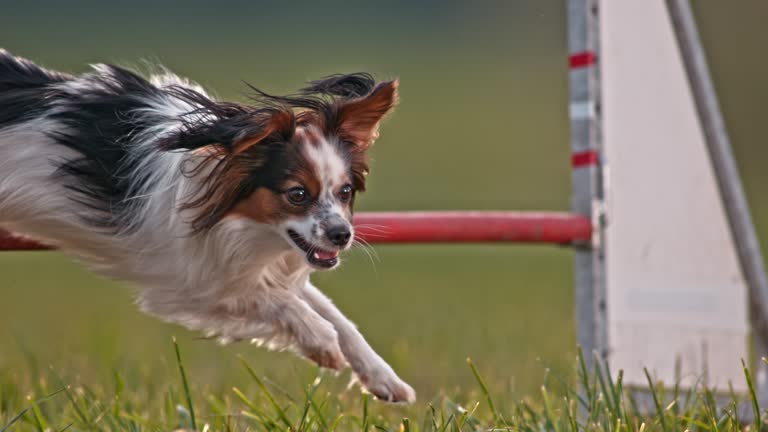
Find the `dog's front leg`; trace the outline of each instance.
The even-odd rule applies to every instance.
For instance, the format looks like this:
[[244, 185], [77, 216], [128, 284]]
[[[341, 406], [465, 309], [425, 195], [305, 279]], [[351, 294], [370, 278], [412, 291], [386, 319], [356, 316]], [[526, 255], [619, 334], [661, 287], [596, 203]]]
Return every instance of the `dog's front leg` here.
[[400, 379], [389, 365], [371, 348], [352, 322], [343, 315], [327, 297], [309, 282], [306, 282], [303, 292], [303, 297], [316, 312], [326, 320], [333, 324], [338, 334], [340, 347], [355, 374], [365, 388], [380, 399], [392, 402], [415, 402], [415, 392], [409, 385]]
[[338, 333], [334, 325], [320, 315], [303, 299], [295, 294], [286, 290], [282, 290], [254, 297], [254, 293], [244, 298], [231, 298], [205, 310], [180, 307], [167, 308], [169, 302], [158, 302], [156, 297], [145, 294], [139, 299], [143, 310], [149, 313], [194, 329], [201, 330], [224, 341], [241, 340], [257, 340], [266, 342], [268, 346], [274, 349], [294, 348], [298, 353], [322, 367], [339, 370], [347, 366], [347, 361], [340, 348]]
[[340, 349], [338, 333], [334, 325], [318, 313], [303, 299], [292, 293], [285, 292], [277, 296], [271, 296], [268, 302], [269, 306], [262, 310], [258, 321], [273, 323], [276, 332], [286, 334], [303, 356], [322, 367], [339, 370], [347, 366], [345, 357]]

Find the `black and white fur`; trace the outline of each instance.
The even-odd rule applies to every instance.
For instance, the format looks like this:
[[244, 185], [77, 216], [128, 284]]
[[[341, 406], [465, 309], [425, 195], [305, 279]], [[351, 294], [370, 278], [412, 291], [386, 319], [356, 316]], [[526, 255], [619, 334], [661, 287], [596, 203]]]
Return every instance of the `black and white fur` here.
[[[138, 301], [145, 312], [225, 340], [255, 340], [273, 349], [291, 348], [322, 366], [338, 369], [349, 364], [364, 387], [382, 400], [411, 403], [416, 394], [368, 344], [352, 323], [308, 280], [315, 267], [308, 260], [311, 254], [290, 238], [291, 231], [324, 248], [323, 233], [325, 218], [349, 222], [350, 215], [333, 192], [359, 155], [354, 139], [321, 129], [346, 101], [358, 103], [379, 90], [365, 74], [331, 78], [314, 84], [304, 97], [262, 97], [260, 104], [249, 106], [213, 101], [200, 86], [166, 72], [146, 79], [124, 68], [96, 64], [89, 73], [77, 76], [50, 71], [0, 49], [0, 227], [62, 249], [103, 275], [129, 282], [139, 288]], [[286, 142], [291, 140], [318, 180], [317, 211], [261, 221], [239, 216], [234, 207], [257, 188], [270, 188], [272, 199], [279, 199], [277, 181], [298, 165], [286, 162]], [[243, 185], [221, 193], [216, 186], [222, 160], [241, 156], [235, 148], [250, 135], [260, 136], [277, 113], [291, 119], [286, 107], [311, 111], [306, 122], [300, 114], [286, 130], [271, 133], [247, 152], [255, 173]], [[217, 196], [229, 200], [218, 205]], [[322, 114], [325, 122], [313, 123]]]

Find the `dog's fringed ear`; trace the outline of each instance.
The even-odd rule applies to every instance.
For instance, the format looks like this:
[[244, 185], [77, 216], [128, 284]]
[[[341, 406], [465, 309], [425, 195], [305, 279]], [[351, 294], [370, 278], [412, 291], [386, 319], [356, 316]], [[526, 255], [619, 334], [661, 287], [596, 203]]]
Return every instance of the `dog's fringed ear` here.
[[400, 82], [396, 80], [378, 83], [369, 93], [363, 96], [342, 100], [338, 102], [335, 121], [335, 132], [343, 140], [353, 143], [358, 150], [364, 151], [371, 147], [379, 134], [379, 126], [384, 117], [393, 110], [398, 101], [397, 89]]

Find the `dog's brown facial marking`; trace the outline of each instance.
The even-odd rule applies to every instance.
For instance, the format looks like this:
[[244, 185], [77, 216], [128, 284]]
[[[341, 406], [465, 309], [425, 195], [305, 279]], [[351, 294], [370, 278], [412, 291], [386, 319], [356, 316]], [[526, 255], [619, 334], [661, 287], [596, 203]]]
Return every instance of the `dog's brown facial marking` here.
[[247, 218], [259, 223], [272, 224], [280, 220], [286, 216], [281, 196], [269, 189], [263, 187], [258, 189], [249, 196], [242, 200], [228, 213], [228, 217], [242, 217]]

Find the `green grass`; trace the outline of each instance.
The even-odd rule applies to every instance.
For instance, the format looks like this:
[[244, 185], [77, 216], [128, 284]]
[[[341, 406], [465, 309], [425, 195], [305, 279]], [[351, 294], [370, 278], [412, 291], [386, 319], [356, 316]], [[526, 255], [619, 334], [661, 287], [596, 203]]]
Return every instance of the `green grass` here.
[[[173, 430], [178, 429], [213, 431], [342, 431], [485, 431], [489, 430], [575, 432], [583, 431], [644, 432], [762, 430], [766, 413], [759, 408], [748, 369], [744, 367], [745, 378], [751, 391], [747, 399], [716, 399], [711, 389], [701, 387], [682, 392], [675, 384], [671, 393], [663, 383], [655, 382], [646, 370], [653, 404], [640, 404], [634, 391], [623, 387], [621, 370], [614, 378], [607, 366], [596, 361], [594, 370], [587, 371], [581, 350], [574, 360], [575, 367], [567, 376], [546, 373], [538, 396], [502, 403], [496, 401], [480, 371], [471, 360], [466, 359], [475, 381], [474, 390], [457, 399], [443, 395], [408, 406], [383, 404], [355, 391], [343, 391], [334, 377], [314, 369], [311, 379], [298, 379], [291, 383], [277, 383], [262, 375], [241, 357], [240, 363], [247, 376], [233, 383], [229, 391], [215, 392], [195, 389], [196, 371], [186, 369], [178, 343], [173, 340], [174, 359], [180, 373], [177, 380], [168, 379], [159, 384], [151, 381], [131, 383], [116, 370], [112, 386], [90, 387], [74, 378], [64, 379], [53, 369], [33, 373], [34, 391], [26, 395], [0, 390], [0, 432], [21, 431], [100, 430], [109, 431]], [[14, 389], [14, 374], [10, 371], [0, 371], [0, 389]], [[132, 392], [126, 388], [136, 384], [142, 391]]]

